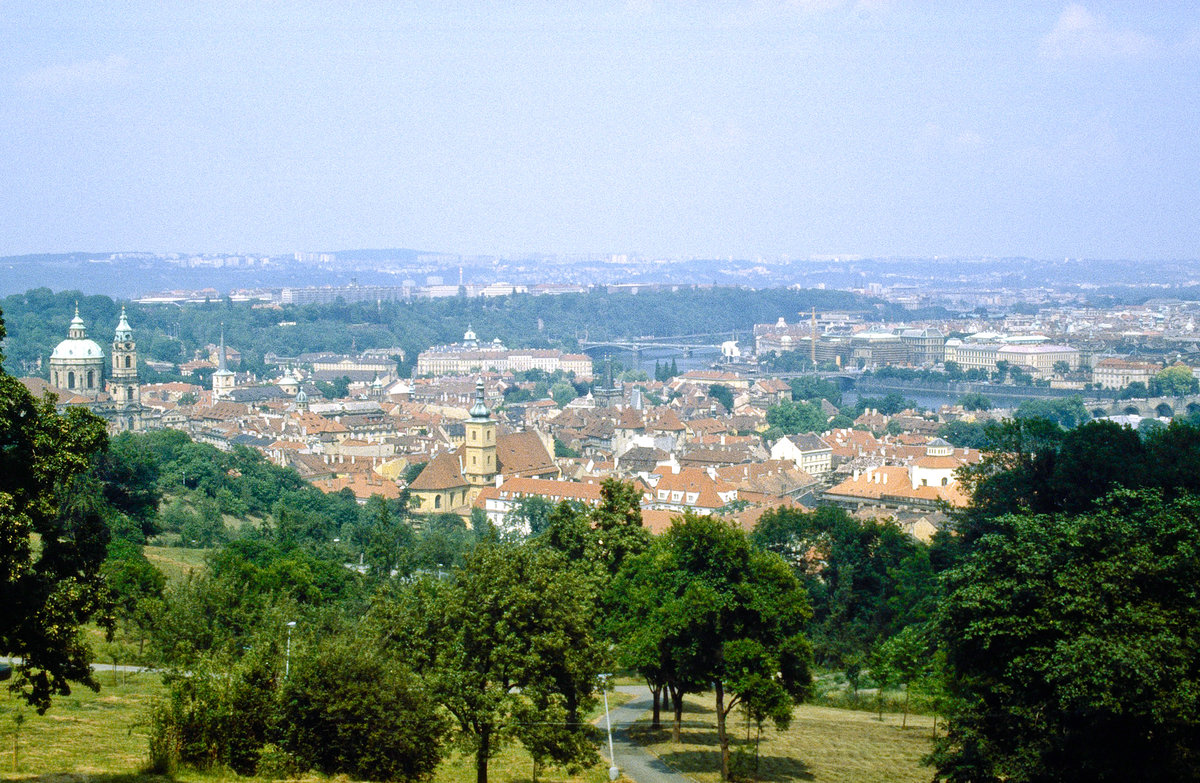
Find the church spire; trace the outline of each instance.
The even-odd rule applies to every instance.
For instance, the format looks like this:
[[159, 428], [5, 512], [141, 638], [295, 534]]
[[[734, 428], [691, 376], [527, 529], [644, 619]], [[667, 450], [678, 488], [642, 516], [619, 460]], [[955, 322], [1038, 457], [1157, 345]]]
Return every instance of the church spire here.
[[228, 372], [227, 360], [223, 324], [221, 325], [218, 361], [218, 371], [223, 372]]
[[78, 303], [76, 301], [74, 317], [70, 323], [68, 334], [70, 339], [86, 339], [86, 329], [85, 324], [79, 313]]
[[476, 391], [474, 403], [469, 412], [472, 421], [488, 421], [490, 418], [490, 412], [485, 402], [484, 395], [484, 383], [481, 377], [476, 382]]
[[228, 368], [223, 326], [222, 323], [218, 359], [218, 368], [212, 377], [213, 399], [227, 399], [235, 386], [235, 375]]
[[126, 342], [132, 340], [132, 329], [128, 321], [125, 306], [122, 306], [119, 321], [115, 331], [114, 339], [118, 342]]

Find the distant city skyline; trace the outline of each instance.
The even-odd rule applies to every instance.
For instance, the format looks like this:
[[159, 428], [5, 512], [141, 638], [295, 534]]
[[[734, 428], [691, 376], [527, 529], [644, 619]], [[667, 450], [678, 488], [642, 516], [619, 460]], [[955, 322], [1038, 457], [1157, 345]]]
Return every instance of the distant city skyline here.
[[2, 3], [0, 34], [0, 255], [76, 251], [268, 253], [394, 247], [470, 255], [629, 253], [663, 257], [959, 256], [1138, 259], [1200, 259], [1200, 7], [1193, 3], [925, 4], [882, 0], [762, 0], [697, 4], [665, 0], [632, 0], [622, 3], [269, 4]]

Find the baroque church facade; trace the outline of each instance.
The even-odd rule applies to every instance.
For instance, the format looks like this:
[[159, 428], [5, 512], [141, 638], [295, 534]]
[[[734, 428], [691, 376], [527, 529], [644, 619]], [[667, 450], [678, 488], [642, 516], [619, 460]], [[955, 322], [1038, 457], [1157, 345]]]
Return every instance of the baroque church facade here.
[[141, 404], [136, 343], [124, 306], [114, 334], [109, 361], [100, 345], [87, 337], [86, 326], [77, 309], [68, 329], [68, 336], [55, 347], [49, 361], [50, 387], [58, 394], [60, 405], [84, 405], [109, 422], [110, 429], [118, 431], [143, 429], [144, 411]]
[[479, 380], [476, 385], [475, 399], [464, 422], [464, 443], [454, 450], [436, 455], [409, 486], [413, 503], [412, 510], [419, 514], [455, 513], [467, 517], [479, 493], [486, 487], [494, 486], [506, 477], [560, 478], [561, 473], [546, 445], [535, 431], [505, 433], [500, 431], [498, 423], [485, 403], [483, 381]]

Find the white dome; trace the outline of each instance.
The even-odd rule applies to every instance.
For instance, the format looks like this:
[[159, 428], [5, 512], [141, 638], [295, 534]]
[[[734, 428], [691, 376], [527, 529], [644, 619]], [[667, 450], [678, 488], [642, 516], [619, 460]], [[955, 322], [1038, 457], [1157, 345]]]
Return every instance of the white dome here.
[[104, 354], [101, 348], [95, 341], [88, 339], [68, 339], [59, 343], [51, 355], [51, 360], [92, 359], [104, 359]]

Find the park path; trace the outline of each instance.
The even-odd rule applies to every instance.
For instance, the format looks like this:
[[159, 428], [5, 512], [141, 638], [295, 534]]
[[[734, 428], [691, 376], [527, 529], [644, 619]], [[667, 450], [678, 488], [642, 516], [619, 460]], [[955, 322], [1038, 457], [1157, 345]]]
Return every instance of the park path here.
[[[673, 769], [632, 740], [629, 735], [629, 727], [652, 708], [652, 694], [647, 686], [616, 686], [615, 691], [634, 696], [632, 700], [611, 710], [615, 763], [623, 774], [637, 783], [694, 783], [693, 779]], [[606, 727], [603, 714], [596, 723], [602, 730]], [[602, 754], [607, 757], [608, 744], [602, 744]]]

